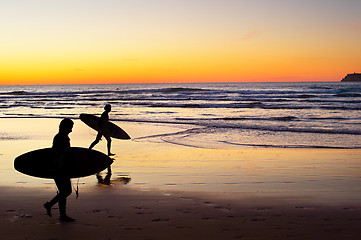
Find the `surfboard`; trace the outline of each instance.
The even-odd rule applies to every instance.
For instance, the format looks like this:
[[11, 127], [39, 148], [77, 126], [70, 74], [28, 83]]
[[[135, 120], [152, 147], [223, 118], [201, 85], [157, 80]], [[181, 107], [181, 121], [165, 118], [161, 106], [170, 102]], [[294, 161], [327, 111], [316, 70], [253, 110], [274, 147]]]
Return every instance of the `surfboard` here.
[[42, 178], [55, 178], [59, 176], [66, 176], [72, 178], [76, 178], [83, 177], [95, 174], [107, 168], [112, 164], [113, 160], [106, 155], [98, 151], [90, 149], [78, 147], [72, 147], [65, 150], [63, 154], [56, 153], [52, 148], [39, 149], [25, 153], [17, 157], [14, 161], [14, 168], [21, 173], [32, 176]]
[[125, 131], [115, 124], [109, 121], [103, 121], [101, 125], [100, 122], [100, 117], [90, 114], [80, 114], [80, 119], [87, 125], [93, 129], [97, 131], [102, 133], [102, 135], [124, 140], [131, 139], [130, 137]]

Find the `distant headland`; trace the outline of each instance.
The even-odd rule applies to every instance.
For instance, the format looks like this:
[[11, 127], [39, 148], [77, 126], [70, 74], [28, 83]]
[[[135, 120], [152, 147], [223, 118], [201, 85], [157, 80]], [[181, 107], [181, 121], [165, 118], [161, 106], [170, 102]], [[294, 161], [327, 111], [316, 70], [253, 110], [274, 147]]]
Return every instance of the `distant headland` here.
[[352, 74], [347, 74], [347, 76], [342, 79], [341, 82], [361, 82], [361, 73], [354, 73]]

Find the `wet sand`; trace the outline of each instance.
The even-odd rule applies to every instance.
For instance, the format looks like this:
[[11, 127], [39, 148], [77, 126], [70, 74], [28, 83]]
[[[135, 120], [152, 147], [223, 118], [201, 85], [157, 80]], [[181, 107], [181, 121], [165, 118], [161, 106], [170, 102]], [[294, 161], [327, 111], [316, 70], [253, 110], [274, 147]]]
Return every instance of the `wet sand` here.
[[70, 196], [68, 202], [68, 214], [77, 220], [73, 223], [63, 223], [58, 221], [58, 209], [53, 208], [53, 217], [48, 217], [42, 204], [56, 193], [35, 188], [0, 188], [0, 217], [1, 235], [3, 239], [34, 239], [38, 240], [47, 239], [171, 239], [308, 239], [357, 239], [361, 233], [361, 205], [347, 205], [319, 203], [312, 200], [304, 198], [270, 196], [261, 198], [256, 196], [202, 194], [193, 192], [175, 192], [171, 195], [164, 195], [158, 191], [139, 191], [128, 188], [117, 189], [110, 186], [104, 186], [92, 191], [81, 192], [79, 198], [75, 200], [75, 193]]
[[[47, 216], [43, 204], [55, 195], [56, 191], [53, 180], [35, 178], [15, 172], [12, 165], [14, 158], [22, 153], [35, 149], [51, 146], [51, 141], [57, 130], [59, 119], [0, 119], [0, 124], [7, 127], [0, 130], [1, 158], [0, 177], [0, 226], [2, 239], [53, 239], [172, 239], [357, 239], [361, 234], [360, 150], [308, 149], [273, 149], [240, 147], [228, 149], [202, 149], [165, 143], [159, 138], [143, 139], [145, 135], [180, 131], [187, 126], [165, 126], [157, 124], [119, 123], [136, 140], [130, 141], [113, 141], [113, 150], [117, 155], [113, 164], [113, 175], [110, 186], [98, 184], [94, 175], [80, 180], [80, 196], [76, 200], [74, 192], [68, 199], [68, 214], [77, 220], [73, 223], [63, 223], [59, 221], [58, 209], [54, 207], [52, 217]], [[72, 145], [87, 147], [96, 135], [77, 120], [70, 136]], [[104, 140], [95, 147], [100, 151], [106, 151], [106, 144]], [[127, 184], [119, 180], [119, 176], [129, 177], [131, 181]]]

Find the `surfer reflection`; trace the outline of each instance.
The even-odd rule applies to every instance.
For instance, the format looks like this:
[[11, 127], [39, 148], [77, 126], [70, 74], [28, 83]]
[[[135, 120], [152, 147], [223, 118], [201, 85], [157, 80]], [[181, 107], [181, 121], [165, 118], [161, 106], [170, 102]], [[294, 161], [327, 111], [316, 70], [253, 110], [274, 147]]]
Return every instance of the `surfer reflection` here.
[[111, 183], [110, 179], [112, 175], [111, 172], [108, 172], [105, 177], [104, 179], [100, 173], [97, 173], [96, 175], [98, 182], [98, 183], [106, 185], [110, 185]]
[[[105, 111], [102, 113], [100, 118], [99, 125], [100, 130], [102, 127], [103, 122], [108, 121], [109, 121], [109, 113], [111, 110], [111, 105], [109, 104], [107, 104], [104, 108]], [[111, 139], [109, 136], [105, 136], [104, 134], [104, 136], [107, 141], [108, 156], [113, 156], [116, 154], [111, 153]], [[89, 148], [90, 149], [91, 149], [101, 140], [103, 135], [101, 134], [103, 133], [99, 132], [98, 133], [95, 140], [91, 144]], [[108, 172], [111, 171], [109, 166], [108, 171]]]
[[[70, 177], [60, 174], [54, 178], [54, 180], [58, 189], [58, 193], [50, 202], [46, 202], [44, 205], [47, 211], [48, 216], [52, 217], [51, 209], [57, 202], [59, 206], [60, 218], [61, 221], [71, 222], [76, 220], [66, 215], [66, 206], [67, 198], [72, 192], [71, 182]], [[59, 131], [56, 135], [53, 140], [53, 145], [52, 147], [56, 152], [60, 159], [64, 157], [64, 150], [70, 147], [70, 139], [68, 135], [72, 132], [73, 125], [74, 125], [73, 121], [65, 117], [60, 123], [59, 127]]]
[[103, 176], [99, 173], [97, 173], [96, 176], [99, 184], [108, 185], [114, 185], [114, 183], [118, 183], [119, 184], [124, 185], [128, 184], [131, 180], [131, 178], [129, 177], [120, 177], [116, 179], [111, 180], [112, 173], [109, 173], [109, 171], [103, 179]]

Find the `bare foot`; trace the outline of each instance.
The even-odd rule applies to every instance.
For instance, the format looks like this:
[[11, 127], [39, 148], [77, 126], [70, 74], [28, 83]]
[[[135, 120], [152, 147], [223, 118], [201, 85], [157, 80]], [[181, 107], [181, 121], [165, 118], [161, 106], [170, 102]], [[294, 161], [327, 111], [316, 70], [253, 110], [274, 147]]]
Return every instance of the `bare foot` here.
[[45, 207], [47, 211], [47, 215], [50, 217], [52, 217], [51, 211], [51, 207], [49, 202], [47, 202], [44, 204], [44, 208]]

